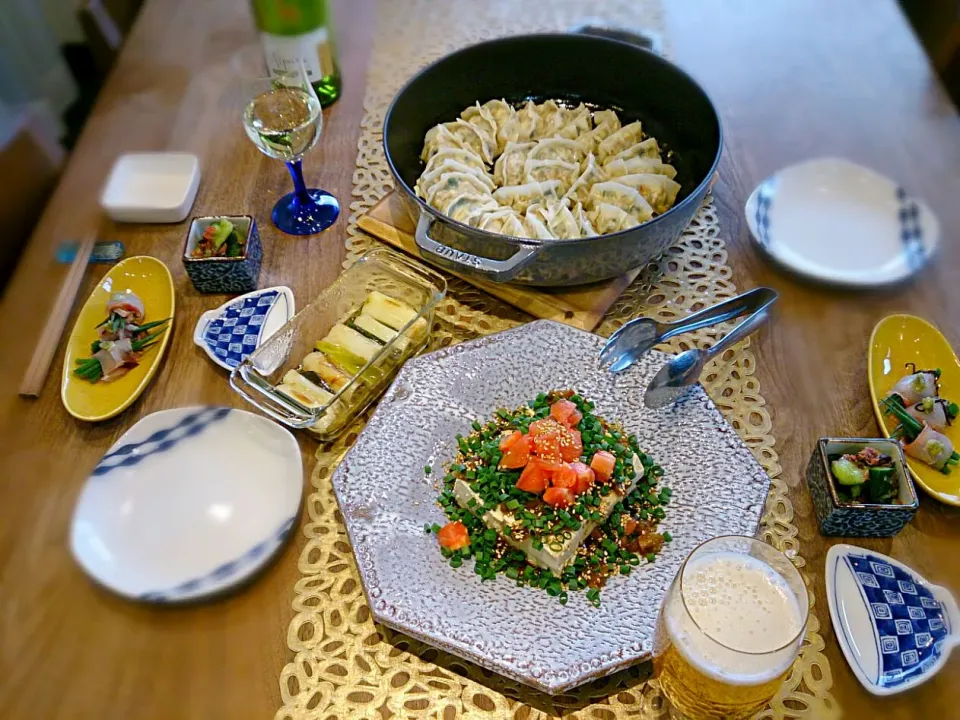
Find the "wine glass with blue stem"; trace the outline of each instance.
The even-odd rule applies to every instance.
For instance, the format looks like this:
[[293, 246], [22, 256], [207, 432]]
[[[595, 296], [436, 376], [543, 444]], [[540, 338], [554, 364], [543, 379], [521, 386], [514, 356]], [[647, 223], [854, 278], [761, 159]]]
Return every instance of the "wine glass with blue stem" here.
[[304, 71], [300, 68], [276, 77], [251, 79], [245, 82], [246, 106], [243, 115], [243, 124], [248, 136], [265, 155], [286, 161], [295, 189], [278, 200], [272, 211], [273, 222], [283, 232], [294, 235], [308, 235], [321, 232], [333, 224], [339, 215], [339, 203], [335, 197], [324, 190], [307, 187], [303, 174], [302, 158], [317, 142], [322, 131], [323, 121], [319, 100]]

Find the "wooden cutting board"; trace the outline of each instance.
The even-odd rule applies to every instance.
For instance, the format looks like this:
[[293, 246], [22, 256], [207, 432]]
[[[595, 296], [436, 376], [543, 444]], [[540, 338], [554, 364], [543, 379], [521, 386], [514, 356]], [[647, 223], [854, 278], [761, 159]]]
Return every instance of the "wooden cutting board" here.
[[[443, 269], [451, 274], [508, 303], [538, 318], [555, 320], [591, 332], [613, 303], [638, 275], [639, 269], [630, 271], [626, 275], [599, 283], [555, 290], [489, 282], [468, 277]], [[391, 192], [357, 221], [358, 226], [375, 237], [435, 266], [430, 258], [423, 258], [414, 240], [414, 223], [405, 210], [395, 192]]]

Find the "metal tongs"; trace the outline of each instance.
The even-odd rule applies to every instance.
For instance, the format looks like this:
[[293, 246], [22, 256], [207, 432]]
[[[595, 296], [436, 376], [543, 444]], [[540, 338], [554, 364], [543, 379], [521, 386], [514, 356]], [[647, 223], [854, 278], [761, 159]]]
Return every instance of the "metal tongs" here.
[[600, 352], [600, 365], [609, 364], [609, 372], [618, 373], [631, 366], [644, 354], [655, 346], [677, 335], [708, 327], [746, 315], [750, 316], [708, 350], [692, 349], [675, 356], [663, 366], [648, 386], [644, 397], [645, 405], [650, 408], [659, 408], [672, 402], [688, 387], [696, 383], [705, 364], [732, 345], [750, 334], [765, 322], [778, 295], [773, 289], [761, 287], [757, 288], [671, 323], [659, 323], [649, 318], [637, 318], [624, 325], [611, 336]]

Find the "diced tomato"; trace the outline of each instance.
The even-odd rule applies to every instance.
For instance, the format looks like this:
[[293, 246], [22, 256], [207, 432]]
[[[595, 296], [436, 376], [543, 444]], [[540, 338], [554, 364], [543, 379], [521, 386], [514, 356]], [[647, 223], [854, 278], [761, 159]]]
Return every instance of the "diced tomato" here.
[[561, 437], [560, 448], [560, 453], [563, 460], [567, 462], [573, 462], [579, 460], [582, 454], [583, 450], [581, 435], [580, 431], [571, 429], [564, 431]]
[[533, 446], [533, 450], [538, 457], [542, 457], [547, 461], [558, 462], [562, 459], [561, 454], [561, 440], [559, 432], [548, 432], [539, 434], [533, 437], [532, 442]]
[[519, 439], [512, 443], [504, 453], [500, 461], [499, 466], [506, 469], [518, 469], [524, 467], [528, 462], [530, 458], [530, 443], [529, 438], [518, 433]]
[[539, 495], [546, 489], [548, 482], [549, 474], [542, 464], [536, 458], [532, 458], [525, 468], [516, 484], [516, 488]]
[[570, 466], [576, 474], [577, 481], [574, 490], [577, 495], [588, 491], [594, 483], [595, 479], [595, 473], [589, 466], [581, 462], [574, 462]]
[[558, 470], [563, 467], [564, 463], [559, 456], [555, 457], [536, 457], [537, 461], [543, 469], [548, 475]]
[[602, 450], [596, 452], [590, 463], [590, 467], [595, 473], [597, 478], [602, 481], [608, 481], [612, 476], [614, 471], [616, 459], [612, 453]]
[[573, 492], [569, 489], [561, 487], [551, 487], [546, 489], [543, 496], [543, 501], [554, 507], [567, 507], [573, 504], [575, 500]]
[[570, 489], [575, 488], [577, 481], [577, 474], [569, 465], [564, 464], [552, 473], [550, 480], [551, 486], [556, 487]]
[[456, 550], [464, 548], [470, 544], [470, 538], [466, 527], [461, 521], [455, 521], [446, 524], [437, 533], [437, 538], [441, 546], [451, 550]]
[[577, 406], [569, 400], [565, 399], [560, 399], [552, 404], [550, 410], [550, 416], [563, 425], [569, 425], [569, 419], [573, 412], [577, 412]]
[[499, 446], [500, 452], [505, 452], [518, 442], [519, 442], [523, 435], [519, 430], [514, 430], [513, 432], [505, 435], [500, 439]]
[[534, 421], [530, 424], [528, 433], [532, 438], [542, 434], [552, 433], [556, 433], [563, 429], [562, 425], [552, 418], [546, 418]]

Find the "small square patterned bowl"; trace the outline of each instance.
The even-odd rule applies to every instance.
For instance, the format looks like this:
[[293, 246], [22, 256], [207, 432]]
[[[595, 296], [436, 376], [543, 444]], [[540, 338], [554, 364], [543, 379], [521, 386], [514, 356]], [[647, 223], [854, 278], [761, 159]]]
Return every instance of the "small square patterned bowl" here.
[[[184, 247], [183, 264], [195, 288], [202, 293], [222, 294], [251, 292], [256, 289], [262, 260], [262, 247], [255, 219], [247, 214], [242, 216], [211, 216], [194, 218], [191, 223]], [[239, 236], [245, 238], [244, 254], [239, 257], [223, 257], [197, 258], [190, 256], [207, 227], [216, 221], [225, 219], [233, 223]]]
[[[867, 537], [888, 537], [897, 534], [915, 515], [920, 505], [913, 484], [908, 474], [900, 445], [896, 442], [888, 439], [836, 438], [820, 438], [808, 464], [806, 476], [821, 533], [826, 536]], [[852, 502], [839, 496], [830, 468], [830, 456], [856, 453], [869, 446], [893, 458], [899, 488], [898, 503], [889, 503]]]

